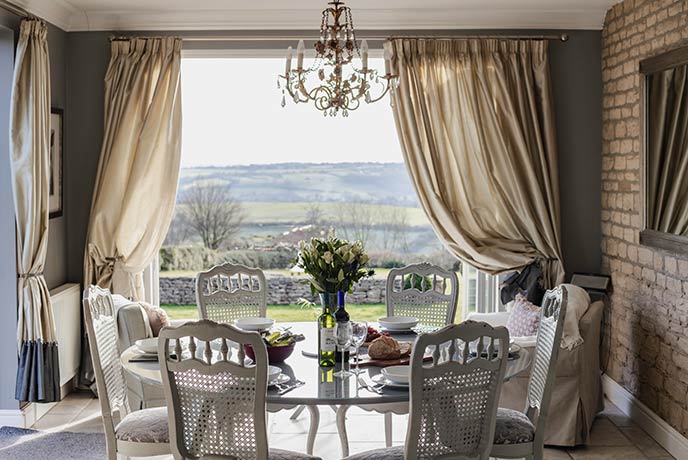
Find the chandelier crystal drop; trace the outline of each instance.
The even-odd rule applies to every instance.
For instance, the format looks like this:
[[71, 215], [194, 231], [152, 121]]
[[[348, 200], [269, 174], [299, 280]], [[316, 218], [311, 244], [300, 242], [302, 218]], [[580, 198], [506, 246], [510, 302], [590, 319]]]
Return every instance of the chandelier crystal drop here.
[[[335, 0], [328, 3], [329, 7], [323, 11], [319, 39], [314, 46], [316, 55], [312, 67], [304, 68], [305, 44], [303, 40], [299, 41], [296, 51], [296, 69], [291, 68], [295, 50], [290, 46], [287, 50], [284, 76], [279, 74], [277, 86], [282, 92], [282, 106], [286, 106], [286, 92], [295, 103], [304, 103], [313, 102], [316, 108], [323, 112], [324, 116], [335, 116], [341, 113], [345, 117], [360, 107], [362, 101], [372, 103], [379, 101], [391, 90], [395, 91], [399, 79], [392, 72], [392, 55], [390, 43], [386, 44], [384, 52], [385, 68], [385, 75], [380, 75], [377, 70], [368, 68], [369, 49], [366, 40], [361, 41], [360, 46], [356, 39], [351, 11], [342, 1]], [[309, 89], [307, 80], [309, 76], [317, 76], [315, 86]], [[359, 61], [360, 67], [355, 66]]]

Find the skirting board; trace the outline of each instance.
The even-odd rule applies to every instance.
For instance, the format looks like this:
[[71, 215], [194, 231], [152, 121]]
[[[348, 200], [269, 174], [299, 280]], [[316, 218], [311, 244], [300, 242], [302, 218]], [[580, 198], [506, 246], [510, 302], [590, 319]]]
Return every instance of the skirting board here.
[[604, 393], [609, 400], [625, 414], [629, 417], [653, 438], [659, 444], [675, 458], [679, 460], [688, 460], [688, 438], [685, 437], [624, 388], [611, 378], [604, 373], [602, 377]]
[[[0, 410], [0, 427], [5, 426], [24, 428], [29, 428], [32, 426], [49, 411], [59, 403], [55, 402], [53, 403], [27, 403], [22, 409], [10, 410]], [[73, 391], [74, 385], [74, 378], [61, 387], [61, 399], [64, 399], [67, 395]]]

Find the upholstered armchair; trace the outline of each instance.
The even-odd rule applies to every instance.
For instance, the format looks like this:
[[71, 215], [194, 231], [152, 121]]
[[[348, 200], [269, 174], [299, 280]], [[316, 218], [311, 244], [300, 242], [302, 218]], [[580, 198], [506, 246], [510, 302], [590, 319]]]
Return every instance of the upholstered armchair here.
[[[579, 322], [580, 333], [584, 340], [582, 344], [570, 350], [564, 349], [560, 350], [557, 362], [556, 378], [549, 412], [556, 415], [557, 423], [549, 423], [545, 435], [545, 444], [556, 446], [573, 446], [587, 443], [594, 418], [603, 408], [603, 400], [600, 365], [600, 345], [601, 327], [604, 305], [601, 300], [592, 303]], [[528, 370], [511, 379], [502, 386], [499, 406], [521, 411], [525, 406], [527, 385], [530, 371]], [[508, 311], [488, 314], [469, 314], [468, 319], [487, 322], [494, 326], [505, 326], [509, 315]], [[515, 342], [532, 353], [535, 345], [535, 336], [531, 337], [513, 337]]]

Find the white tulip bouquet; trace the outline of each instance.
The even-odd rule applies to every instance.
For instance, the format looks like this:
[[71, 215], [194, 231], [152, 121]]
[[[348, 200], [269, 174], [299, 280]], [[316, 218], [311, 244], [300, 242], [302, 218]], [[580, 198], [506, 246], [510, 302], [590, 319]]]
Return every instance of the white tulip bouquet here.
[[334, 293], [340, 291], [351, 292], [354, 285], [362, 279], [374, 275], [374, 271], [365, 266], [371, 260], [365, 252], [363, 245], [360, 241], [351, 242], [339, 239], [330, 235], [327, 239], [312, 238], [309, 242], [303, 241], [299, 242], [299, 254], [296, 264], [306, 272], [311, 277], [310, 282], [311, 293]]

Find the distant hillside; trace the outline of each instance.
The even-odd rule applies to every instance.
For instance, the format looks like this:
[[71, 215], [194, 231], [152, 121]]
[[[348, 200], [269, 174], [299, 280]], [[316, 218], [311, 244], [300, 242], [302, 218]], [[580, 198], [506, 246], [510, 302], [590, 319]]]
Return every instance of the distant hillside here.
[[198, 183], [211, 182], [223, 182], [231, 185], [234, 194], [241, 202], [308, 202], [355, 201], [369, 203], [414, 207], [419, 204], [403, 163], [278, 163], [280, 164], [237, 166], [183, 168], [181, 172], [180, 196], [186, 188]]

